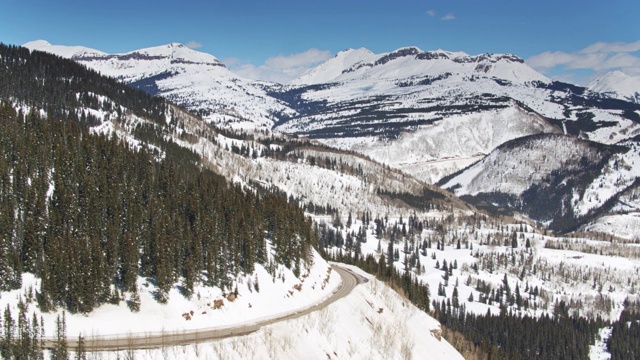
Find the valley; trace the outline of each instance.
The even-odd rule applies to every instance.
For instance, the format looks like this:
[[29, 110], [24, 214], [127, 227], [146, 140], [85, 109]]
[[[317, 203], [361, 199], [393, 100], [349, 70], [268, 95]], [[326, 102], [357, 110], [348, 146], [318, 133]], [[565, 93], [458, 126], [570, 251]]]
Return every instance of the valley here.
[[[56, 117], [78, 125], [81, 134], [121, 157], [138, 159], [118, 171], [145, 169], [159, 195], [138, 194], [135, 174], [124, 184], [109, 180], [112, 191], [141, 197], [150, 208], [127, 212], [128, 197], [108, 204], [93, 223], [71, 218], [41, 217], [20, 194], [4, 202], [3, 254], [16, 260], [2, 264], [14, 283], [5, 280], [0, 305], [11, 313], [36, 318], [48, 348], [57, 349], [62, 342], [54, 337], [61, 314], [65, 314], [69, 348], [78, 348], [77, 336], [129, 338], [94, 356], [150, 358], [206, 357], [299, 358], [310, 345], [316, 358], [478, 358], [497, 353], [510, 358], [529, 353], [541, 358], [594, 358], [608, 353], [605, 345], [612, 329], [638, 306], [640, 204], [638, 200], [640, 105], [631, 99], [548, 79], [513, 54], [471, 55], [459, 52], [423, 51], [413, 46], [378, 55], [366, 49], [344, 51], [285, 85], [244, 79], [232, 73], [219, 59], [176, 43], [119, 54], [36, 41], [4, 50], [5, 80], [37, 74], [56, 84], [53, 96], [38, 94], [29, 84], [2, 90], [3, 119], [15, 122], [15, 134], [28, 133], [30, 124]], [[7, 159], [3, 194], [27, 193], [49, 213], [57, 201], [83, 209], [102, 208], [90, 190], [63, 177], [73, 151], [54, 153], [43, 163], [24, 149], [16, 153], [35, 160], [26, 169]], [[100, 296], [78, 295], [77, 270], [55, 279], [66, 292], [56, 295], [47, 264], [50, 248], [28, 248], [25, 239], [55, 239], [71, 245], [78, 234], [105, 240], [81, 243], [63, 256], [99, 248], [107, 257], [78, 264], [100, 279]], [[326, 261], [334, 261], [369, 279], [329, 306], [309, 307], [327, 299], [342, 282]], [[212, 324], [233, 328], [234, 337], [218, 340], [191, 337]], [[72, 172], [93, 180], [94, 166], [76, 165]], [[239, 298], [209, 313], [210, 304], [232, 294]], [[34, 60], [51, 67], [47, 75], [25, 65]], [[236, 335], [237, 326], [260, 319], [261, 325]], [[102, 164], [94, 151], [80, 152], [88, 164]], [[110, 318], [129, 319], [130, 325], [106, 325]], [[141, 249], [139, 257], [127, 258], [125, 246]], [[102, 274], [97, 262], [110, 260], [116, 263]], [[128, 340], [151, 333], [140, 348]], [[165, 333], [190, 339], [165, 343]], [[292, 319], [288, 314], [301, 308], [314, 309]], [[499, 336], [505, 333], [520, 333], [523, 341]], [[75, 77], [95, 79], [96, 83], [67, 81]], [[15, 145], [17, 137], [3, 140], [7, 150]], [[57, 233], [50, 220], [66, 225]], [[211, 190], [207, 196], [194, 195], [203, 188]], [[25, 232], [32, 218], [36, 232]], [[54, 142], [35, 152], [48, 153]], [[167, 260], [173, 269], [157, 266]], [[62, 101], [55, 91], [66, 92]], [[6, 150], [5, 159], [17, 154]]]

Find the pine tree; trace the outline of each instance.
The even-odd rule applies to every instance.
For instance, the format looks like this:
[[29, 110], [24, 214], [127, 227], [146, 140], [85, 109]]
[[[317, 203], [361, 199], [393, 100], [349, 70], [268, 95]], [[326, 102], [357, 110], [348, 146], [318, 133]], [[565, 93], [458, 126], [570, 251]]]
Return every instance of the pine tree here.
[[388, 243], [387, 256], [387, 260], [388, 264], [387, 265], [389, 269], [390, 273], [393, 269], [393, 265], [395, 256], [393, 240], [389, 240]]
[[459, 302], [458, 288], [456, 287], [455, 286], [452, 295], [452, 304], [454, 308], [458, 309], [460, 305]]
[[77, 348], [75, 350], [75, 360], [87, 360], [86, 348], [85, 343], [84, 337], [80, 333], [78, 336]]
[[135, 286], [133, 291], [129, 300], [127, 304], [129, 308], [132, 312], [138, 312], [140, 311], [141, 301], [137, 286]]
[[2, 358], [7, 359], [11, 358], [13, 353], [14, 341], [14, 331], [15, 323], [12, 317], [9, 305], [5, 309], [2, 323], [3, 327], [3, 335], [2, 342], [0, 345], [0, 354]]
[[56, 321], [55, 327], [56, 339], [54, 344], [54, 348], [51, 352], [52, 356], [52, 360], [68, 360], [69, 358], [66, 335], [66, 314], [63, 310], [62, 317], [58, 314]]

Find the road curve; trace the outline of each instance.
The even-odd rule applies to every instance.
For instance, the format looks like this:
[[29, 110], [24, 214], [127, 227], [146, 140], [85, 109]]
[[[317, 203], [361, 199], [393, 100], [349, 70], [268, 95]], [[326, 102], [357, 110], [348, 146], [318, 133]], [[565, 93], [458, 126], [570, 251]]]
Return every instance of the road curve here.
[[[188, 330], [173, 332], [164, 332], [160, 334], [144, 334], [136, 335], [124, 334], [120, 336], [97, 337], [84, 339], [86, 351], [135, 350], [183, 345], [249, 334], [258, 330], [263, 326], [300, 317], [321, 309], [346, 296], [360, 283], [366, 282], [367, 279], [345, 268], [332, 264], [332, 269], [342, 277], [342, 283], [330, 297], [319, 303], [305, 308], [296, 310], [268, 319], [261, 320], [254, 323], [218, 328]], [[69, 338], [66, 343], [70, 350], [78, 347], [78, 338]], [[45, 338], [44, 343], [44, 349], [51, 349], [55, 347], [55, 341], [51, 338]]]

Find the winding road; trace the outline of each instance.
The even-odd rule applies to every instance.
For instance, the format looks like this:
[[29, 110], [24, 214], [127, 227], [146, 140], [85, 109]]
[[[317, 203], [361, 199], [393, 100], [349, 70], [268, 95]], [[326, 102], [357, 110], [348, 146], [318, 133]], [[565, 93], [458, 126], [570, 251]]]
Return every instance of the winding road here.
[[[219, 328], [186, 330], [177, 332], [164, 332], [160, 334], [143, 334], [137, 335], [125, 334], [118, 336], [88, 338], [84, 339], [86, 351], [135, 350], [191, 344], [230, 337], [246, 335], [259, 330], [263, 326], [300, 317], [321, 309], [346, 296], [359, 284], [369, 280], [345, 268], [332, 264], [332, 268], [341, 276], [342, 283], [333, 294], [322, 302], [303, 308], [252, 323]], [[55, 339], [45, 338], [44, 343], [44, 349], [51, 349], [55, 347]], [[78, 339], [70, 339], [66, 340], [68, 348], [75, 349], [78, 345]]]

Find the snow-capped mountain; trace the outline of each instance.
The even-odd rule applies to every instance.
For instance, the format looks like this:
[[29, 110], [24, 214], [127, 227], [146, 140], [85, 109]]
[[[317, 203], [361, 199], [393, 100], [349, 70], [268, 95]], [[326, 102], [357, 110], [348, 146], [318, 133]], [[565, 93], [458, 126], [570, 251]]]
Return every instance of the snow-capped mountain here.
[[508, 54], [486, 54], [471, 56], [463, 52], [451, 52], [442, 50], [430, 51], [423, 51], [416, 47], [406, 47], [387, 53], [375, 54], [366, 49], [350, 49], [339, 53], [331, 59], [290, 82], [294, 85], [305, 85], [344, 81], [366, 78], [373, 79], [402, 79], [417, 76], [436, 76], [446, 73], [469, 76], [478, 75], [497, 78], [517, 83], [536, 81], [550, 82], [549, 79], [524, 64], [523, 60], [514, 55]]
[[263, 127], [270, 128], [277, 119], [275, 113], [293, 116], [295, 112], [280, 101], [269, 96], [264, 89], [265, 84], [242, 78], [232, 73], [214, 56], [193, 50], [177, 43], [142, 49], [122, 54], [108, 54], [95, 50], [77, 46], [52, 45], [40, 40], [24, 44], [28, 49], [49, 52], [63, 57], [70, 58], [95, 70], [102, 74], [116, 78], [134, 87], [139, 88], [154, 95], [159, 95], [200, 114], [208, 121], [213, 122], [221, 126], [230, 126], [236, 128], [250, 128]]
[[361, 63], [375, 56], [375, 54], [366, 48], [361, 48], [359, 49], [350, 49], [340, 52], [332, 59], [323, 63], [316, 67], [309, 70], [299, 77], [289, 82], [289, 84], [294, 85], [317, 84], [330, 82], [341, 75], [345, 69], [351, 68], [356, 64]]
[[284, 132], [308, 136], [337, 147], [360, 152], [417, 176], [426, 181], [433, 182], [480, 159], [505, 141], [534, 134], [561, 132], [609, 144], [624, 140], [640, 132], [639, 107], [632, 103], [608, 98], [579, 86], [552, 81], [532, 69], [518, 57], [508, 54], [486, 54], [473, 56], [460, 52], [426, 51], [411, 47], [376, 55], [365, 49], [344, 51], [276, 91], [274, 95], [287, 102], [299, 112], [293, 117], [283, 116], [276, 128]]
[[[187, 113], [173, 112], [156, 122], [129, 117], [127, 108], [114, 101], [125, 86], [120, 85], [109, 97], [94, 91], [73, 94], [63, 99], [88, 99], [89, 105], [78, 113], [104, 114], [97, 119], [106, 133], [119, 129], [125, 135], [144, 126], [201, 156], [205, 165], [243, 187], [259, 185], [284, 193], [292, 201], [335, 209], [343, 216], [308, 210], [323, 225], [319, 231], [327, 250], [338, 250], [328, 234], [347, 240], [339, 255], [360, 251], [380, 261], [380, 270], [387, 265], [410, 274], [430, 286], [433, 304], [442, 304], [437, 313], [446, 314], [445, 303], [451, 301], [455, 320], [456, 302], [470, 314], [515, 314], [512, 320], [555, 314], [561, 299], [573, 313], [592, 318], [596, 313], [615, 320], [627, 299], [637, 299], [638, 247], [593, 239], [585, 235], [568, 238], [548, 236], [522, 217], [494, 217], [477, 212], [473, 207], [459, 206], [457, 198], [432, 191], [417, 179], [353, 153], [334, 151], [306, 139], [254, 134], [250, 136], [220, 132]], [[432, 111], [441, 115], [422, 125], [408, 126], [399, 119], [394, 130], [372, 106], [370, 114], [381, 117], [382, 135], [325, 138], [344, 148], [352, 146], [349, 141], [374, 144], [357, 151], [370, 153], [406, 170], [424, 159], [430, 168], [439, 162], [429, 159], [459, 159], [459, 164], [484, 159], [457, 176], [453, 189], [494, 207], [506, 206], [545, 221], [531, 209], [559, 209], [556, 225], [562, 225], [563, 213], [599, 218], [589, 229], [613, 232], [616, 225], [629, 224], [624, 236], [633, 240], [639, 225], [638, 216], [624, 212], [638, 210], [638, 150], [633, 136], [636, 110], [633, 104], [601, 98], [569, 84], [547, 83], [499, 85], [511, 89], [514, 95], [475, 94], [464, 87], [501, 81], [463, 78], [456, 83], [462, 88], [458, 98], [446, 99]], [[248, 336], [203, 345], [197, 343], [179, 348], [137, 352], [140, 358], [196, 357], [200, 356], [243, 358], [250, 354], [266, 358], [334, 357], [339, 358], [454, 358], [458, 356], [439, 334], [437, 324], [372, 278], [327, 311], [265, 328]], [[291, 286], [299, 282], [293, 273], [279, 271], [278, 281], [258, 266], [256, 273], [241, 277], [240, 298], [212, 315], [230, 318], [238, 314], [247, 315], [270, 306], [260, 299], [268, 292], [285, 295], [277, 304], [284, 306], [323, 288], [313, 288], [314, 275], [306, 277], [302, 293]], [[142, 314], [157, 314], [154, 309], [168, 311], [174, 325], [192, 326], [207, 320], [198, 305], [209, 301], [204, 290], [187, 302], [176, 288], [168, 305], [150, 307], [154, 285], [141, 278]], [[306, 94], [340, 85], [323, 83], [309, 86], [270, 87], [267, 92], [289, 100], [307, 114], [317, 110], [330, 118], [333, 104], [305, 100]], [[397, 105], [381, 101], [380, 112], [410, 115], [411, 93], [397, 92]], [[13, 313], [17, 315], [19, 299], [31, 297], [33, 282], [25, 282], [20, 293], [3, 294], [2, 300], [11, 299]], [[551, 118], [532, 108], [540, 100], [539, 107], [562, 105], [560, 116]], [[514, 97], [532, 84], [538, 97], [526, 103]], [[353, 233], [366, 239], [354, 251], [349, 242]], [[94, 314], [75, 316], [74, 320], [95, 325]], [[104, 323], [118, 328], [111, 313], [102, 312]], [[159, 329], [158, 323], [137, 322], [128, 325]], [[582, 139], [578, 135], [603, 140], [615, 146]], [[377, 221], [359, 220], [367, 210]], [[494, 197], [481, 198], [483, 191], [495, 191]], [[132, 318], [121, 301], [122, 317]], [[363, 97], [362, 108], [377, 100]], [[191, 321], [180, 314], [193, 309]], [[352, 110], [363, 119], [354, 100]], [[322, 271], [322, 261], [315, 261], [313, 266]], [[381, 259], [395, 248], [398, 254]], [[131, 138], [131, 144], [148, 142]], [[523, 134], [536, 135], [510, 140]], [[472, 152], [470, 161], [461, 157]], [[197, 61], [176, 56], [180, 61]], [[480, 328], [466, 327], [480, 333]]]
[[[514, 158], [523, 159], [513, 164], [510, 157], [495, 157], [494, 150], [513, 140], [539, 134], [566, 134], [570, 143], [583, 144], [578, 139], [591, 140], [594, 147], [628, 142], [640, 133], [640, 104], [608, 97], [583, 87], [552, 81], [532, 69], [517, 56], [506, 54], [488, 54], [473, 56], [460, 52], [424, 51], [414, 47], [403, 48], [389, 53], [376, 54], [366, 49], [346, 50], [286, 85], [250, 81], [233, 75], [216, 57], [175, 44], [139, 50], [125, 54], [108, 55], [86, 48], [54, 46], [37, 41], [29, 46], [61, 54], [148, 92], [161, 95], [202, 114], [218, 124], [245, 128], [272, 127], [282, 132], [314, 138], [330, 146], [357, 152], [394, 167], [427, 182], [435, 182], [488, 156], [493, 173], [508, 165], [499, 177], [517, 183], [512, 174], [532, 174], [539, 166], [525, 158], [529, 152], [526, 147]], [[585, 164], [577, 160], [589, 157], [590, 146], [576, 146], [572, 151], [556, 151], [558, 165], [551, 166], [547, 178], [567, 164], [577, 163], [576, 174], [586, 174], [595, 169], [603, 176], [598, 182], [615, 183], [612, 197], [633, 181], [633, 171], [623, 174], [621, 168], [592, 159]], [[533, 213], [517, 199], [536, 183], [531, 179], [515, 192], [497, 188], [496, 177], [472, 194], [458, 190], [457, 194], [469, 196], [495, 192], [507, 193], [509, 201], [492, 203], [524, 212], [541, 221], [550, 221], [565, 214], [556, 207], [546, 207], [547, 213]], [[589, 192], [587, 184], [581, 182], [574, 195], [563, 194], [558, 206], [572, 205], [572, 219], [603, 212], [606, 199], [583, 201], [582, 197]], [[294, 195], [306, 199], [312, 194], [302, 189]], [[555, 146], [559, 140], [547, 140], [543, 146]], [[626, 179], [616, 184], [615, 176]]]
[[630, 76], [620, 71], [613, 71], [595, 79], [588, 84], [588, 88], [593, 91], [603, 93], [611, 97], [638, 103], [640, 103], [640, 76]]
[[439, 184], [480, 207], [517, 210], [538, 221], [550, 224], [551, 228], [564, 231], [571, 230], [625, 203], [626, 208], [620, 211], [640, 211], [638, 204], [623, 198], [631, 196], [629, 190], [635, 186], [640, 173], [640, 153], [637, 141], [629, 141], [616, 145], [605, 145], [564, 135], [541, 134], [513, 140], [502, 145], [480, 161], [454, 175], [444, 178]]
[[53, 45], [44, 40], [37, 40], [26, 43], [22, 46], [31, 50], [35, 50], [47, 52], [66, 58], [74, 59], [80, 59], [94, 56], [99, 57], [107, 55], [107, 54], [101, 51], [86, 47], [80, 46]]

